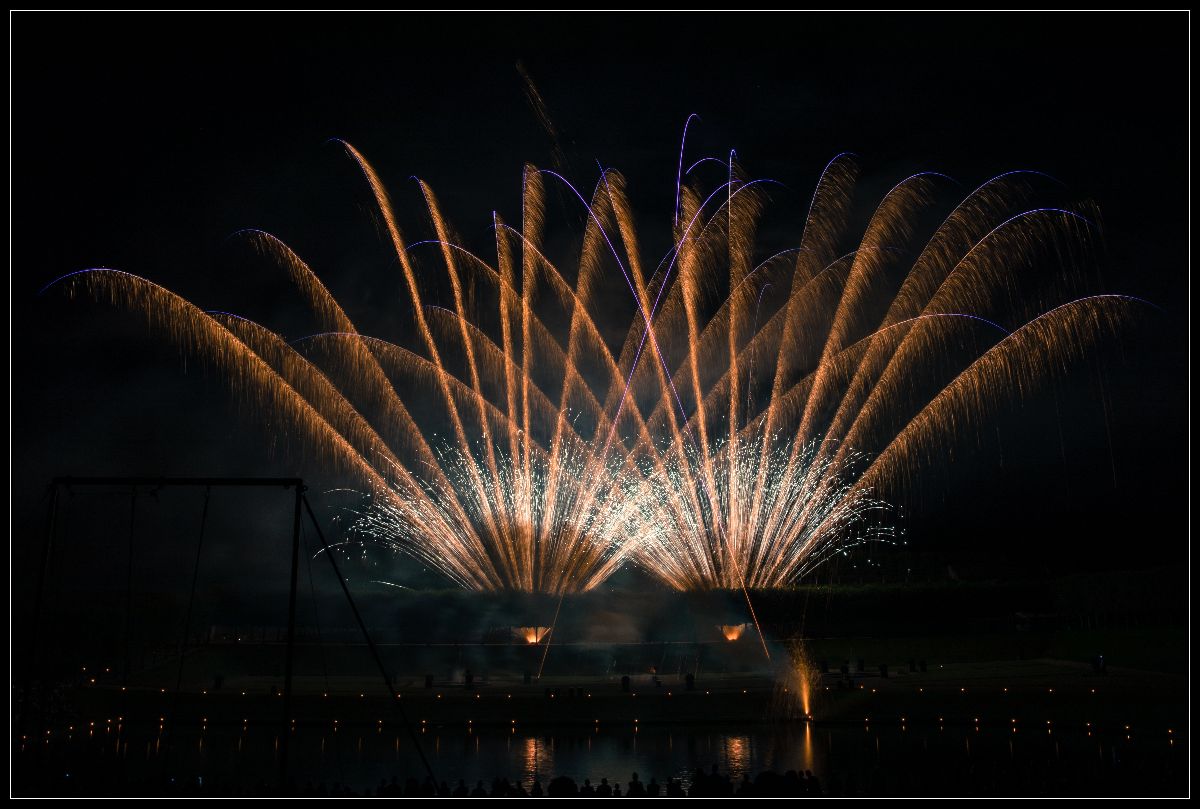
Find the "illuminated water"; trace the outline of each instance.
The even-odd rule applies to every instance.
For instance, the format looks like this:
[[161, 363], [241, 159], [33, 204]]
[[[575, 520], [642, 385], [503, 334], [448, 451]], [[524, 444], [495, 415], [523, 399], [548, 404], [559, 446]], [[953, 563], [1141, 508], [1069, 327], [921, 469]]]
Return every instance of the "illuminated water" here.
[[[1184, 740], [1058, 731], [921, 727], [789, 725], [735, 732], [708, 727], [667, 727], [582, 730], [466, 729], [428, 728], [420, 736], [436, 778], [454, 787], [460, 778], [469, 785], [503, 776], [530, 788], [536, 778], [545, 786], [553, 775], [626, 783], [635, 770], [642, 780], [680, 778], [687, 788], [697, 767], [707, 770], [713, 765], [736, 781], [764, 770], [812, 770], [834, 794], [1182, 794], [1186, 789], [1187, 755]], [[20, 747], [15, 758], [18, 793], [54, 793], [77, 789], [84, 793], [129, 792], [141, 785], [162, 781], [242, 790], [275, 782], [278, 772], [278, 737], [273, 730], [241, 727], [178, 731], [172, 739], [156, 727], [86, 732]], [[406, 733], [394, 726], [299, 730], [293, 733], [290, 770], [298, 786], [342, 783], [359, 792], [372, 791], [383, 780], [425, 775]]]

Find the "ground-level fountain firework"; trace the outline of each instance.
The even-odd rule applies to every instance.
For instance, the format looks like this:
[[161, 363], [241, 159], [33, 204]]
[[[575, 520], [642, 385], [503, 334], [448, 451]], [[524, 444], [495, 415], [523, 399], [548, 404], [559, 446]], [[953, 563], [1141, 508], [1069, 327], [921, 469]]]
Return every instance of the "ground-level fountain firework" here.
[[[1139, 302], [1126, 296], [1093, 294], [1088, 279], [1098, 229], [1087, 203], [1051, 208], [1036, 201], [1055, 181], [1032, 171], [1003, 173], [944, 207], [952, 181], [933, 172], [909, 176], [880, 197], [861, 224], [855, 158], [839, 154], [821, 171], [790, 248], [763, 256], [758, 235], [777, 181], [749, 178], [734, 159], [703, 158], [685, 170], [681, 152], [669, 247], [660, 261], [647, 262], [623, 176], [603, 169], [589, 200], [557, 172], [525, 167], [519, 228], [493, 217], [495, 253], [486, 259], [460, 246], [430, 188], [419, 182], [432, 238], [406, 242], [382, 180], [356, 148], [342, 144], [365, 177], [402, 275], [406, 303], [397, 314], [415, 337], [406, 345], [362, 334], [310, 267], [279, 239], [258, 230], [240, 234], [284, 270], [312, 310], [319, 333], [289, 342], [268, 328], [225, 312], [206, 311], [148, 280], [111, 269], [81, 270], [54, 284], [145, 314], [161, 333], [214, 364], [305, 447], [353, 479], [366, 498], [350, 529], [357, 538], [402, 549], [467, 588], [564, 592], [590, 589], [630, 562], [678, 589], [773, 587], [791, 584], [830, 556], [865, 542], [896, 538], [886, 492], [901, 489], [918, 469], [941, 463], [954, 442], [984, 426], [998, 401], [1030, 395], [1115, 330]], [[569, 262], [551, 260], [547, 205], [552, 189], [583, 217], [581, 244]], [[614, 332], [614, 288], [624, 293], [632, 319]]]

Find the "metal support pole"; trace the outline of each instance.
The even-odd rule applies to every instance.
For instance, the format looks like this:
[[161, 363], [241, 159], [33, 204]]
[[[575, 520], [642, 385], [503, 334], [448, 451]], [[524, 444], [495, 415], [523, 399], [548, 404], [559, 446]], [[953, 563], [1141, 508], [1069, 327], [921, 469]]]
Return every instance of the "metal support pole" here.
[[137, 491], [135, 487], [131, 492], [131, 503], [129, 530], [127, 578], [125, 642], [125, 661], [123, 679], [123, 685], [128, 688], [131, 669], [132, 653], [133, 597], [134, 536], [137, 495]]
[[20, 731], [23, 736], [28, 728], [29, 715], [33, 707], [33, 684], [38, 681], [37, 658], [41, 628], [41, 609], [56, 525], [59, 485], [52, 482], [47, 517], [47, 530], [43, 541], [42, 554], [35, 591], [31, 629], [29, 658], [24, 676], [20, 722]]
[[387, 688], [389, 698], [396, 697], [395, 704], [416, 750], [431, 780], [436, 784], [437, 780], [422, 747], [420, 741], [407, 717], [405, 710], [377, 647], [374, 643], [350, 592], [348, 586], [337, 565], [335, 557], [326, 541], [309, 503], [305, 497], [304, 505], [327, 558], [339, 583]]
[[[199, 534], [187, 609], [179, 647], [179, 657], [176, 681], [172, 696], [172, 705], [169, 716], [170, 722], [168, 733], [173, 733], [178, 712], [189, 637], [198, 581], [199, 567], [201, 560], [211, 492], [211, 487], [207, 487], [201, 517]], [[163, 760], [163, 773], [167, 774], [174, 744], [168, 743]]]
[[178, 696], [181, 690], [185, 659], [188, 647], [188, 636], [189, 636], [198, 580], [198, 576], [206, 527], [208, 509], [211, 493], [211, 486], [205, 490], [205, 498], [201, 518], [200, 527], [188, 604], [179, 652], [179, 662], [175, 687], [175, 703], [178, 704]]
[[280, 733], [280, 790], [286, 789], [289, 745], [291, 729], [291, 709], [297, 590], [303, 491], [305, 487], [297, 482], [294, 511], [293, 537], [290, 580], [288, 624], [287, 632], [283, 716], [282, 727]]

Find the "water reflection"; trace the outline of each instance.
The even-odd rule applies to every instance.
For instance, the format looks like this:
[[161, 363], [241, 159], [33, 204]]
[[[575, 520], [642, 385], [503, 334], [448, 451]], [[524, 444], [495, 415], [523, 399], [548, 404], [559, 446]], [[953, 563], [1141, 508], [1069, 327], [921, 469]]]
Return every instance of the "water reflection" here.
[[[420, 738], [438, 780], [489, 783], [501, 776], [530, 788], [539, 779], [544, 789], [555, 775], [625, 784], [636, 771], [641, 780], [679, 778], [688, 789], [698, 768], [706, 771], [713, 766], [736, 782], [764, 771], [810, 770], [840, 794], [944, 794], [1007, 794], [1013, 773], [1051, 772], [1060, 795], [1099, 790], [1097, 778], [1125, 770], [1155, 779], [1146, 788], [1165, 788], [1179, 772], [1186, 773], [1186, 745], [1163, 739], [1154, 741], [1060, 730], [1052, 735], [948, 726], [825, 726], [802, 723], [732, 733], [704, 727], [662, 727], [528, 731], [521, 727], [468, 729], [430, 726]], [[110, 736], [54, 737], [17, 753], [27, 777], [56, 778], [69, 769], [81, 777], [109, 784], [143, 783], [168, 776], [178, 783], [229, 784], [235, 788], [273, 782], [278, 769], [279, 737], [271, 730], [233, 726], [158, 733], [153, 725], [144, 732], [121, 726]], [[297, 729], [289, 739], [290, 770], [299, 785], [344, 783], [359, 791], [373, 790], [381, 781], [422, 775], [421, 763], [407, 734], [372, 726], [361, 728]], [[954, 780], [981, 772], [998, 781], [979, 790]], [[129, 744], [144, 754], [129, 758]]]
[[754, 775], [752, 763], [750, 736], [744, 735], [738, 736], [727, 736], [724, 740], [722, 761], [718, 762], [721, 771], [727, 773], [735, 780], [740, 780], [745, 772]]
[[522, 769], [520, 775], [520, 781], [527, 790], [531, 789], [535, 780], [546, 782], [555, 775], [554, 760], [554, 740], [551, 736], [544, 742], [537, 736], [530, 736], [524, 740], [523, 746]]
[[814, 770], [813, 740], [813, 731], [811, 723], [805, 723], [804, 728], [804, 741], [802, 747], [802, 764], [804, 770]]

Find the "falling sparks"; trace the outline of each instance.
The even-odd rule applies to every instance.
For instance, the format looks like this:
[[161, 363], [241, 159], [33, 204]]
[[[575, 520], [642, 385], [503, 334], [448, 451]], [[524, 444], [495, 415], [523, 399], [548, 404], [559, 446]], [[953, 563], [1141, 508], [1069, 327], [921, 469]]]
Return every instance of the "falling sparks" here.
[[[659, 484], [664, 498], [674, 493], [682, 507], [666, 515], [667, 529], [646, 533], [637, 557], [639, 563], [680, 589], [774, 587], [788, 584], [832, 554], [872, 540], [892, 536], [891, 526], [867, 519], [873, 512], [886, 513], [890, 507], [854, 484], [848, 468], [859, 456], [836, 463], [832, 454], [822, 454], [816, 442], [796, 453], [785, 442], [764, 451], [761, 442], [738, 437], [732, 445], [718, 443], [705, 459], [704, 452], [687, 448], [677, 453], [666, 450], [665, 472]], [[734, 640], [744, 627], [722, 627], [727, 639]]]

